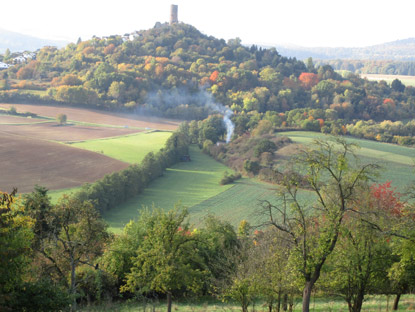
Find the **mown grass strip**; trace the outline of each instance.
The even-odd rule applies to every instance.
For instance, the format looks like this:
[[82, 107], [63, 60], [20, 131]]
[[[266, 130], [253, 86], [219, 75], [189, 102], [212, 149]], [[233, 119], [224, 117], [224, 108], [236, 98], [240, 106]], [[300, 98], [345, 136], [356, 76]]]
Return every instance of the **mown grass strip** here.
[[136, 219], [140, 209], [144, 206], [154, 206], [166, 209], [172, 209], [175, 203], [180, 203], [184, 206], [191, 207], [216, 195], [232, 187], [232, 185], [221, 186], [219, 182], [225, 171], [230, 169], [204, 154], [199, 150], [197, 146], [191, 146], [190, 151], [191, 161], [178, 163], [171, 168], [167, 169], [163, 176], [152, 182], [149, 187], [145, 189], [143, 193], [135, 197], [123, 204], [105, 213], [104, 217], [110, 225], [111, 230], [115, 232], [120, 232], [125, 225], [132, 219]]

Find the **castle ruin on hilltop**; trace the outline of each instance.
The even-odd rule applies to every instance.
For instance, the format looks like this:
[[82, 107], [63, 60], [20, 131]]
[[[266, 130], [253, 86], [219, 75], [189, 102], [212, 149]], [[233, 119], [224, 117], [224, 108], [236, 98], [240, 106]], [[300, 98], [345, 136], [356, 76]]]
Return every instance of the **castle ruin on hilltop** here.
[[177, 24], [178, 22], [178, 5], [171, 4], [173, 5], [171, 5], [170, 16], [170, 22], [171, 26], [173, 24]]

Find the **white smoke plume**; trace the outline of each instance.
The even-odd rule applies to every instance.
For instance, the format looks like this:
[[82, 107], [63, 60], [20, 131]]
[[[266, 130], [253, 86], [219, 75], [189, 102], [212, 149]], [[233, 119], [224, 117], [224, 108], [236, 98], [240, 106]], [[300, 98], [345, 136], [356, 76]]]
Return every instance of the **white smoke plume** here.
[[233, 112], [228, 107], [216, 102], [212, 94], [201, 88], [198, 92], [189, 92], [183, 89], [166, 90], [164, 91], [160, 90], [157, 92], [149, 94], [146, 102], [155, 108], [162, 107], [165, 109], [180, 107], [184, 108], [193, 106], [206, 108], [206, 112], [216, 112], [223, 115], [223, 121], [226, 128], [226, 143], [229, 143], [232, 137], [235, 127], [231, 119]]
[[231, 117], [233, 114], [232, 110], [231, 110], [227, 107], [215, 101], [212, 94], [207, 92], [206, 90], [199, 91], [203, 94], [203, 98], [206, 100], [205, 105], [209, 108], [210, 108], [214, 111], [216, 111], [223, 115], [223, 121], [225, 125], [226, 129], [226, 143], [229, 143], [232, 137], [234, 130], [235, 127], [232, 121], [231, 122]]
[[233, 114], [233, 113], [229, 108], [224, 106], [220, 104], [215, 104], [215, 110], [216, 110], [221, 114], [223, 115], [223, 121], [225, 125], [227, 131], [226, 136], [226, 143], [229, 143], [232, 137], [234, 130], [235, 127], [233, 123], [230, 118]]

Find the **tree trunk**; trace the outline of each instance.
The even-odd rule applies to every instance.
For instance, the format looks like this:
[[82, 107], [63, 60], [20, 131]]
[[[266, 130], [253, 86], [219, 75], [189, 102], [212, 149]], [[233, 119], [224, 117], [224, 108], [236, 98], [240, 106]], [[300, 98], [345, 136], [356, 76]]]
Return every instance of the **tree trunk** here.
[[364, 291], [360, 291], [356, 299], [355, 300], [353, 307], [353, 312], [360, 312], [362, 307], [364, 296]]
[[282, 307], [283, 311], [287, 311], [288, 307], [288, 294], [284, 294], [283, 299]]
[[71, 271], [71, 281], [70, 292], [73, 297], [73, 302], [71, 310], [74, 311], [78, 310], [77, 309], [76, 287], [76, 276], [75, 269], [76, 267], [74, 259], [72, 255], [71, 255], [70, 259]]
[[278, 294], [277, 308], [277, 312], [280, 312], [281, 304], [281, 291], [279, 291]]
[[310, 311], [309, 307], [310, 305], [311, 293], [313, 285], [314, 284], [310, 281], [307, 281], [304, 288], [303, 293], [302, 308], [302, 312], [308, 312]]
[[401, 293], [398, 293], [395, 298], [394, 301], [393, 305], [393, 309], [394, 311], [398, 310], [399, 300], [400, 302]]
[[352, 312], [353, 308], [353, 306], [351, 300], [352, 299], [346, 299], [348, 306], [348, 308], [349, 312]]
[[172, 296], [171, 292], [167, 292], [167, 312], [171, 312], [172, 308]]

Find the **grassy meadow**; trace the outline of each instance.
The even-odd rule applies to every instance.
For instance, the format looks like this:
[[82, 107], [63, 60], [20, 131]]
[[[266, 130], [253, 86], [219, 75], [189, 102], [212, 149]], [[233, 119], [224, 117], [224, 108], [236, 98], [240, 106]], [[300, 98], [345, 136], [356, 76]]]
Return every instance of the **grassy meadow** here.
[[139, 210], [144, 206], [151, 207], [153, 204], [158, 207], [165, 209], [171, 209], [177, 202], [186, 207], [191, 207], [211, 198], [232, 187], [232, 185], [221, 186], [219, 183], [224, 173], [228, 168], [201, 152], [197, 146], [191, 146], [190, 149], [191, 162], [181, 162], [166, 170], [163, 176], [152, 182], [149, 187], [145, 189], [143, 193], [131, 199], [125, 203], [104, 214], [104, 217], [109, 224], [112, 231], [119, 233], [129, 220], [137, 218]]
[[[190, 299], [189, 302], [174, 302], [171, 310], [179, 312], [208, 312], [221, 311], [226, 312], [237, 311], [241, 311], [241, 307], [234, 303], [225, 303], [211, 299], [206, 301], [192, 302]], [[128, 312], [151, 311], [161, 312], [166, 310], [165, 302], [161, 301], [154, 304], [149, 304], [145, 305], [141, 303], [130, 302], [118, 304], [119, 303], [108, 303], [93, 307], [86, 307], [80, 311], [86, 312], [111, 311], [120, 312]], [[348, 308], [346, 302], [340, 298], [321, 298], [313, 297], [310, 306], [310, 311], [315, 312], [347, 312]], [[362, 311], [367, 312], [373, 312], [392, 311], [393, 296], [385, 297], [387, 296], [367, 296], [363, 304]], [[402, 295], [399, 306], [398, 311], [415, 311], [415, 295]], [[255, 306], [255, 311], [268, 311], [268, 307], [258, 301]], [[302, 311], [300, 298], [297, 298], [296, 302], [293, 308], [293, 312], [298, 312]], [[249, 309], [251, 311], [252, 305]]]
[[[347, 142], [356, 144], [361, 147], [355, 151], [359, 160], [363, 163], [375, 163], [381, 166], [380, 175], [376, 182], [381, 183], [387, 181], [392, 181], [392, 186], [396, 187], [400, 192], [404, 192], [407, 186], [414, 182], [414, 170], [415, 148], [406, 147], [397, 145], [349, 137], [346, 137]], [[288, 136], [290, 138], [296, 143], [305, 144], [310, 144], [316, 139], [327, 139], [328, 135], [312, 132], [292, 131], [294, 132], [283, 132], [278, 135]]]
[[[241, 220], [246, 219], [253, 224], [260, 224], [262, 218], [258, 214], [261, 200], [267, 200], [275, 204], [277, 200], [275, 186], [247, 178], [243, 178], [230, 185], [222, 186], [218, 183], [226, 170], [231, 171], [230, 169], [204, 154], [195, 146], [191, 146], [190, 154], [193, 161], [180, 163], [168, 169], [163, 176], [155, 181], [141, 194], [105, 214], [104, 217], [110, 225], [111, 230], [119, 233], [128, 221], [137, 217], [140, 209], [144, 206], [150, 207], [154, 205], [166, 209], [171, 209], [175, 204], [179, 203], [189, 209], [191, 223], [198, 226], [206, 215], [211, 214], [219, 216], [237, 226]], [[376, 182], [381, 183], [388, 181], [401, 192], [405, 192], [405, 187], [414, 181], [412, 167], [415, 149], [406, 147], [347, 137], [347, 141], [358, 144], [361, 148], [356, 151], [359, 160], [364, 163], [369, 162], [379, 164], [382, 168], [379, 177]], [[298, 131], [280, 133], [291, 138], [294, 142], [302, 144], [309, 144], [315, 139], [328, 138], [324, 134]], [[117, 159], [125, 160], [128, 152], [122, 153], [122, 148], [113, 148], [118, 154]], [[127, 136], [127, 142], [132, 138], [139, 137], [143, 134]], [[117, 142], [117, 138], [107, 140], [95, 140], [102, 141]]]
[[[197, 226], [207, 214], [217, 215], [237, 226], [241, 220], [247, 219], [253, 224], [261, 223], [261, 217], [258, 213], [261, 200], [267, 200], [273, 203], [277, 202], [275, 186], [248, 178], [243, 178], [230, 185], [222, 186], [218, 183], [226, 170], [231, 170], [200, 151], [197, 146], [191, 146], [190, 151], [192, 161], [179, 163], [168, 169], [162, 177], [152, 182], [150, 186], [142, 193], [116, 208], [107, 212], [104, 216], [113, 232], [118, 233], [132, 219], [137, 218], [140, 209], [144, 206], [150, 207], [154, 205], [166, 209], [171, 209], [175, 204], [179, 203], [189, 209], [191, 223]], [[360, 161], [376, 163], [382, 166], [381, 174], [377, 182], [392, 181], [392, 186], [397, 187], [400, 192], [404, 192], [406, 186], [413, 182], [413, 172], [412, 168], [415, 149], [396, 145], [347, 137], [348, 142], [355, 143], [360, 146], [356, 153]], [[110, 157], [130, 163], [141, 161], [148, 152], [160, 150], [169, 136], [171, 132], [143, 132], [135, 134], [113, 138], [93, 140], [71, 144], [74, 146], [102, 153]], [[279, 133], [290, 138], [296, 143], [309, 145], [315, 139], [327, 139], [326, 135], [320, 133], [297, 131]], [[76, 191], [80, 188], [73, 188], [49, 192], [54, 202], [63, 194]]]
[[[143, 132], [119, 137], [102, 139], [90, 140], [71, 144], [71, 146], [88, 150], [103, 154], [110, 157], [129, 163], [138, 163], [150, 152], [156, 152], [162, 148], [172, 132], [162, 132], [156, 131], [154, 132]], [[51, 196], [52, 203], [56, 203], [59, 198], [64, 194], [71, 194], [81, 189], [81, 186], [77, 187], [57, 190], [52, 190], [47, 193]]]
[[138, 163], [150, 152], [156, 152], [162, 148], [167, 140], [170, 136], [171, 132], [154, 131], [152, 132], [143, 132], [119, 137], [84, 141], [85, 142], [71, 143], [72, 146], [100, 153], [112, 158], [126, 162], [131, 164]]
[[266, 200], [274, 204], [277, 202], [276, 194], [277, 192], [275, 186], [247, 178], [242, 178], [234, 183], [230, 188], [225, 191], [202, 202], [191, 207], [189, 210], [193, 223], [197, 224], [208, 214], [217, 215], [222, 219], [230, 222], [233, 226], [237, 227], [242, 219], [248, 220], [253, 224], [261, 224], [262, 216], [258, 215], [261, 200]]
[[379, 81], [385, 81], [389, 84], [391, 84], [393, 80], [398, 79], [406, 86], [415, 86], [415, 76], [400, 75], [396, 75], [376, 74], [361, 74], [360, 76], [363, 78], [367, 78], [368, 80]]

